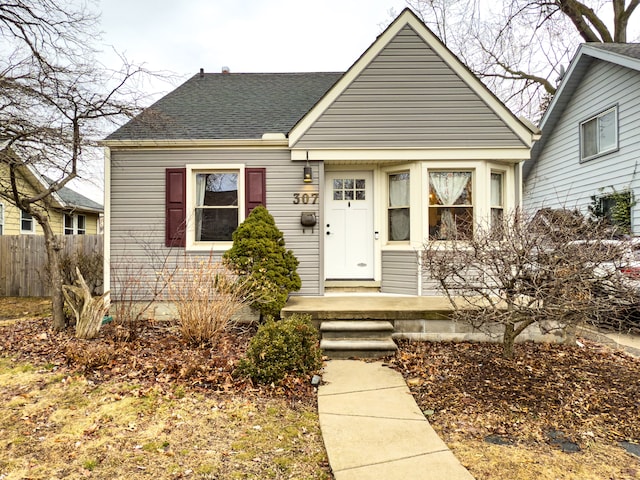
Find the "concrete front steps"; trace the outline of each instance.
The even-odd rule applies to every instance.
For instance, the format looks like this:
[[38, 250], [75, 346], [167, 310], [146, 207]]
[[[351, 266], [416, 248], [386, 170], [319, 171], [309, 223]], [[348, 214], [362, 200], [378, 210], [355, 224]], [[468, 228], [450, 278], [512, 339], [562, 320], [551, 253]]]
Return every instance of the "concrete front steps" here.
[[330, 358], [335, 359], [362, 358], [380, 358], [394, 354], [397, 350], [397, 346], [392, 338], [394, 328], [391, 322], [383, 320], [355, 320], [326, 320], [320, 322], [321, 341], [320, 346], [324, 354]]

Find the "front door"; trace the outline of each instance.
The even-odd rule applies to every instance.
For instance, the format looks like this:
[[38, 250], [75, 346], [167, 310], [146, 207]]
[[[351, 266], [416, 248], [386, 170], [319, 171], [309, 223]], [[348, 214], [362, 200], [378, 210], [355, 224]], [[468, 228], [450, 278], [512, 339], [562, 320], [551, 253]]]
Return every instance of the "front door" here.
[[325, 198], [325, 279], [374, 279], [374, 274], [373, 187], [373, 175], [371, 171], [338, 171], [326, 173]]

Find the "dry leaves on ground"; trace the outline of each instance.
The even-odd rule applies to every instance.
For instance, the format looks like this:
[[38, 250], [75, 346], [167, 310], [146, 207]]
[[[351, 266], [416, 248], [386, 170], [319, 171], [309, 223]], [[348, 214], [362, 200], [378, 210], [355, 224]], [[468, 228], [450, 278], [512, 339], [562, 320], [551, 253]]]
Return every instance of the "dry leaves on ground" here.
[[[515, 447], [522, 447], [521, 452], [544, 451], [549, 457], [533, 459], [540, 463], [537, 469], [530, 465], [526, 466], [532, 476], [518, 478], [633, 478], [640, 473], [640, 460], [628, 454], [620, 447], [620, 442], [629, 442], [632, 447], [640, 442], [640, 360], [591, 342], [582, 341], [576, 346], [524, 343], [517, 345], [514, 360], [506, 360], [501, 357], [501, 345], [473, 343], [434, 343], [401, 341], [399, 353], [390, 363], [403, 373], [418, 404], [436, 430], [478, 478], [500, 478], [493, 465], [493, 476], [484, 472], [482, 463], [488, 464], [492, 454], [485, 450], [485, 445], [501, 453], [493, 453], [494, 460], [510, 468], [507, 462], [520, 458]], [[569, 475], [564, 465], [562, 477], [544, 476], [541, 471], [555, 472], [550, 464], [557, 452], [579, 450], [578, 455], [596, 452], [595, 446], [605, 446], [619, 453], [620, 470], [612, 477]]]
[[101, 330], [99, 338], [92, 340], [81, 340], [74, 337], [72, 329], [58, 333], [50, 328], [50, 319], [31, 319], [4, 326], [0, 341], [0, 354], [36, 364], [51, 364], [70, 373], [81, 371], [89, 380], [97, 383], [111, 379], [121, 380], [134, 379], [138, 383], [159, 388], [179, 385], [205, 391], [251, 394], [285, 397], [294, 401], [315, 404], [315, 392], [308, 379], [289, 377], [279, 385], [256, 386], [248, 379], [234, 377], [234, 371], [238, 361], [243, 355], [254, 332], [252, 328], [239, 328], [225, 334], [214, 347], [189, 347], [182, 340], [171, 322], [149, 322], [140, 329], [140, 334], [133, 341], [118, 341], [114, 324], [105, 325]]

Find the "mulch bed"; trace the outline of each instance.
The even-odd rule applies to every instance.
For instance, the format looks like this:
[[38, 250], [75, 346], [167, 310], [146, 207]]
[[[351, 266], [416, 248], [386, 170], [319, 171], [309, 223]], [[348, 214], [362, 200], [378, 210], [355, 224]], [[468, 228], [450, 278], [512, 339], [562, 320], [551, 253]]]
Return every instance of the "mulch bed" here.
[[137, 329], [137, 334], [133, 339], [123, 340], [127, 335], [123, 328], [112, 324], [107, 324], [101, 329], [99, 337], [93, 340], [76, 339], [72, 328], [59, 332], [52, 330], [50, 318], [24, 319], [9, 325], [0, 326], [0, 354], [16, 360], [47, 366], [65, 372], [82, 374], [90, 380], [97, 383], [112, 380], [130, 381], [151, 388], [170, 389], [177, 385], [209, 392], [263, 396], [281, 396], [296, 402], [315, 403], [315, 392], [308, 379], [290, 376], [278, 385], [258, 385], [245, 378], [234, 375], [237, 363], [242, 358], [255, 329], [249, 328], [236, 329], [223, 336], [215, 346], [191, 346], [182, 341], [173, 322], [147, 322]]
[[582, 340], [575, 346], [526, 343], [516, 345], [515, 359], [507, 361], [501, 357], [501, 345], [484, 343], [434, 343], [401, 341], [399, 353], [389, 363], [404, 375], [419, 405], [436, 429], [446, 438], [448, 433], [461, 432], [477, 438], [501, 439], [506, 442], [544, 442], [568, 449], [597, 440], [616, 442], [629, 441], [634, 444], [640, 442], [640, 360], [589, 341]]

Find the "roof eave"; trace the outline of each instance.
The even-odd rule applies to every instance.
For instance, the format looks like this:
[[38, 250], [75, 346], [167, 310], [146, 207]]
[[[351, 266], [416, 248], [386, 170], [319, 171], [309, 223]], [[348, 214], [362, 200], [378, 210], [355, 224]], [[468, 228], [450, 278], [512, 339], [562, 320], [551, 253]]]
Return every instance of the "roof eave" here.
[[231, 148], [236, 147], [288, 147], [288, 139], [283, 134], [279, 134], [278, 138], [244, 139], [142, 139], [112, 140], [103, 140], [99, 142], [99, 145], [113, 149], [124, 148], [222, 148], [227, 147]]

